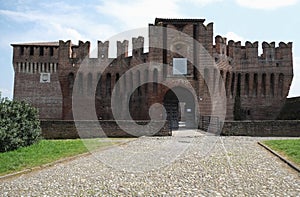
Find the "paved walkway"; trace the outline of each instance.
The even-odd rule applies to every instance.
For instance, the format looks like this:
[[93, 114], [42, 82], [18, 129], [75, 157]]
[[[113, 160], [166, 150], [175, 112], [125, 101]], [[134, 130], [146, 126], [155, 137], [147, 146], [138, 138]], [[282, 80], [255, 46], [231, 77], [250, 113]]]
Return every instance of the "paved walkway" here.
[[277, 158], [258, 145], [257, 142], [268, 138], [238, 137], [221, 137], [205, 135], [189, 131], [184, 134], [178, 131], [175, 137], [142, 137], [129, 143], [103, 151], [96, 152], [89, 156], [79, 158], [72, 161], [10, 179], [0, 181], [0, 196], [7, 196], [134, 196], [147, 196], [151, 195], [176, 196], [300, 196], [300, 176]]

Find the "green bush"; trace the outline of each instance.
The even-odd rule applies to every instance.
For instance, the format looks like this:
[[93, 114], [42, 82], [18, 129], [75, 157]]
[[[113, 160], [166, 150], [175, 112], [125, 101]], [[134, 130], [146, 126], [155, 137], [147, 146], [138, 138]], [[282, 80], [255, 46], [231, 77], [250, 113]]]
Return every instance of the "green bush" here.
[[1, 98], [0, 107], [0, 152], [4, 152], [17, 149], [17, 148], [27, 146], [37, 142], [40, 138], [41, 133], [40, 124], [38, 117], [38, 110], [35, 108], [24, 102], [14, 101], [9, 100], [6, 98]]

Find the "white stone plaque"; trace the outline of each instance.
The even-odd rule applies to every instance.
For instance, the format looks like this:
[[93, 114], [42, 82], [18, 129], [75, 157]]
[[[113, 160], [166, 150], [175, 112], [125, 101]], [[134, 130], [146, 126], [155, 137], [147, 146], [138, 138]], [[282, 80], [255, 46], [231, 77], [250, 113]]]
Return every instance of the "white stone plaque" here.
[[40, 78], [40, 83], [50, 83], [50, 73], [41, 73]]
[[173, 75], [186, 75], [187, 73], [187, 58], [173, 58]]

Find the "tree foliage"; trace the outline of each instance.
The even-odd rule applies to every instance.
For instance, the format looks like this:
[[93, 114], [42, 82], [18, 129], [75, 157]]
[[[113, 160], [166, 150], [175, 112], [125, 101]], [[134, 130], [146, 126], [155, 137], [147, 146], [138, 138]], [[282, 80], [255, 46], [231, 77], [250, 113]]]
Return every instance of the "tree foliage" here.
[[38, 111], [37, 109], [22, 101], [23, 102], [16, 101], [12, 101], [6, 98], [0, 98], [0, 152], [4, 152], [17, 149], [17, 148], [27, 146], [37, 142], [40, 138], [41, 133], [40, 122], [38, 118]]

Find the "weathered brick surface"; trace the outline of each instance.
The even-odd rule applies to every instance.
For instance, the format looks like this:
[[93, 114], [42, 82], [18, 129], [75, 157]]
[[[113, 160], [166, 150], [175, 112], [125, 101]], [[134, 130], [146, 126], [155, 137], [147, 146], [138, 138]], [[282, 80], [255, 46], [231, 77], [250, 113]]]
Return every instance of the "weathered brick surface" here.
[[[137, 124], [142, 125], [146, 125], [146, 129], [136, 132], [133, 136], [133, 133], [128, 133], [121, 129], [115, 121], [76, 121], [76, 123], [73, 121], [68, 121], [64, 120], [60, 121], [54, 120], [42, 120], [41, 123], [42, 132], [42, 136], [46, 139], [64, 139], [83, 138], [106, 137], [131, 137], [150, 136], [154, 135], [155, 136], [168, 136], [172, 135], [172, 131], [170, 130], [168, 122], [162, 121], [156, 121], [153, 125], [163, 124], [163, 127], [158, 131], [154, 133], [148, 132], [146, 131], [151, 131], [154, 127], [150, 126], [147, 121], [136, 121], [138, 122], [130, 121], [122, 121], [122, 125], [127, 129], [125, 130], [131, 131], [135, 130]], [[98, 129], [100, 124], [103, 132]]]
[[[238, 96], [240, 102], [239, 113], [245, 120], [270, 119], [275, 119], [284, 103], [290, 87], [293, 76], [292, 49], [292, 43], [279, 43], [279, 47], [275, 47], [275, 43], [263, 43], [263, 54], [258, 56], [258, 43], [246, 42], [244, 46], [240, 42], [228, 41], [220, 36], [215, 36], [215, 45], [213, 41], [213, 24], [203, 25], [204, 20], [199, 19], [156, 19], [154, 24], [149, 25], [149, 44], [158, 48], [149, 47], [149, 53], [144, 53], [144, 37], [133, 38], [133, 51], [132, 56], [128, 58], [128, 41], [117, 42], [117, 59], [108, 58], [108, 48], [115, 43], [98, 41], [98, 58], [89, 58], [89, 42], [84, 43], [80, 41], [76, 46], [69, 41], [61, 41], [53, 43], [38, 43], [16, 44], [12, 45], [14, 49], [13, 54], [13, 64], [15, 72], [14, 99], [21, 100], [27, 100], [40, 109], [40, 118], [47, 119], [73, 120], [72, 105], [73, 88], [82, 89], [77, 91], [80, 97], [95, 100], [96, 113], [99, 119], [106, 120], [112, 120], [110, 92], [114, 87], [118, 79], [127, 71], [142, 63], [150, 63], [147, 69], [139, 72], [134, 71], [121, 81], [121, 85], [118, 90], [119, 94], [123, 94], [142, 79], [154, 80], [156, 78], [165, 80], [174, 78], [171, 71], [166, 65], [172, 66], [173, 58], [180, 57], [177, 52], [193, 60], [199, 71], [194, 68], [191, 62], [188, 63], [186, 78], [196, 92], [195, 99], [199, 101], [199, 106], [195, 106], [195, 117], [208, 116], [212, 113], [212, 99], [209, 89], [215, 93], [212, 97], [224, 97], [220, 92], [221, 88], [217, 84], [224, 82], [227, 100], [226, 120], [234, 120], [234, 107]], [[148, 110], [153, 103], [163, 103], [169, 88], [161, 85], [156, 86], [152, 83], [148, 83], [131, 95], [130, 107], [131, 115], [135, 120], [149, 119]], [[183, 42], [178, 34], [158, 27], [164, 27], [182, 32], [198, 41], [212, 58], [211, 61], [198, 58], [201, 51], [191, 42]], [[40, 83], [41, 73], [51, 73], [51, 83]], [[118, 103], [121, 112], [125, 110], [126, 103], [130, 96]], [[182, 84], [170, 83], [170, 87], [183, 87]], [[79, 72], [80, 65], [89, 68]], [[216, 72], [221, 73], [222, 79], [216, 77]], [[158, 63], [165, 64], [164, 67], [156, 67]], [[217, 64], [217, 69], [210, 67], [213, 63]], [[80, 79], [78, 83], [72, 84], [74, 79]], [[160, 49], [164, 47], [172, 49], [172, 51]], [[104, 70], [105, 65], [109, 65], [108, 68]], [[97, 88], [96, 95], [92, 93]]]
[[221, 135], [247, 136], [261, 136], [265, 137], [266, 136], [287, 137], [300, 137], [300, 120], [267, 120], [261, 121], [255, 120], [257, 121], [226, 121], [224, 124]]

